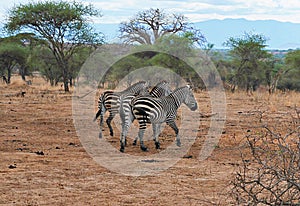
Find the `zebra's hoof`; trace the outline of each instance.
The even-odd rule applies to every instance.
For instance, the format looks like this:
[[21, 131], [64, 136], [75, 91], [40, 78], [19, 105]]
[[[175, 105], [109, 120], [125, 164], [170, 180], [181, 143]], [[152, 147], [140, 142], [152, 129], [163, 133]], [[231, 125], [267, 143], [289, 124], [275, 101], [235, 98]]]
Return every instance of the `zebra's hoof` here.
[[181, 147], [181, 143], [180, 140], [176, 140], [178, 141], [176, 143], [178, 147]]
[[149, 151], [148, 150], [148, 148], [144, 146], [141, 146], [141, 150], [145, 152]]
[[120, 152], [124, 152], [125, 148], [125, 142], [120, 141]]
[[110, 136], [114, 136], [114, 133], [112, 132], [110, 132]]
[[134, 140], [133, 143], [134, 146], [138, 145], [137, 144], [137, 140]]
[[155, 142], [156, 149], [160, 149], [160, 143], [159, 142]]
[[120, 150], [120, 152], [124, 153], [125, 148], [123, 147], [121, 147]]
[[101, 140], [102, 137], [102, 133], [100, 131], [99, 135], [98, 135]]

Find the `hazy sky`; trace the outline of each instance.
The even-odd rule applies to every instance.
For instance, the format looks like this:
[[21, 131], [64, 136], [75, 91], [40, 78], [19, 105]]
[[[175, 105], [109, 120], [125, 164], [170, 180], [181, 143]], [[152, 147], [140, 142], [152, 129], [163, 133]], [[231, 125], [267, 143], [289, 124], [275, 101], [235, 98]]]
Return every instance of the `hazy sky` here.
[[[271, 19], [286, 22], [286, 21], [291, 22], [300, 23], [300, 0], [187, 0], [185, 1], [175, 0], [114, 0], [110, 1], [100, 0], [81, 0], [81, 2], [93, 4], [96, 8], [101, 10], [103, 15], [99, 20], [96, 20], [97, 23], [118, 23], [127, 20], [136, 14], [137, 12], [151, 8], [161, 8], [168, 12], [184, 14], [190, 21], [195, 22], [203, 21], [211, 19], [240, 18], [244, 18], [250, 20], [262, 20]], [[0, 22], [3, 23], [8, 9], [9, 9], [16, 4], [24, 4], [31, 1], [38, 1], [36, 0], [0, 0]]]

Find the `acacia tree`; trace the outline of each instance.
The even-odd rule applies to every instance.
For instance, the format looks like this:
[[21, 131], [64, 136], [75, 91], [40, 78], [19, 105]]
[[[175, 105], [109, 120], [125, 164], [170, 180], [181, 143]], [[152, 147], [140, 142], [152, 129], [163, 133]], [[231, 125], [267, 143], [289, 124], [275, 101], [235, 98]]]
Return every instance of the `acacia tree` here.
[[244, 88], [248, 91], [259, 84], [259, 81], [261, 81], [261, 77], [263, 73], [261, 70], [262, 66], [271, 55], [265, 50], [266, 44], [266, 39], [263, 35], [257, 34], [246, 33], [241, 37], [236, 38], [232, 37], [227, 40], [224, 44], [225, 46], [230, 47], [230, 54], [232, 58], [233, 64], [236, 68], [234, 70], [231, 81], [232, 85], [232, 93], [238, 85]]
[[269, 58], [271, 59], [267, 62], [265, 74], [266, 78], [266, 82], [268, 86], [268, 89], [270, 94], [275, 93], [276, 89], [277, 89], [279, 80], [287, 73], [289, 72], [290, 68], [286, 65], [284, 64], [284, 60], [280, 59], [273, 58]]
[[31, 63], [33, 60], [33, 54], [37, 46], [39, 46], [43, 45], [43, 46], [47, 45], [47, 42], [46, 41], [39, 38], [34, 34], [32, 33], [20, 33], [15, 36], [8, 37], [8, 39], [11, 39], [16, 42], [20, 44], [21, 46], [26, 47], [26, 57], [24, 57], [24, 61], [20, 62], [19, 63], [19, 73], [24, 81], [26, 80], [26, 75], [30, 75], [31, 71], [33, 71], [34, 68], [32, 63]]
[[288, 72], [285, 77], [282, 81], [281, 86], [284, 89], [294, 89], [298, 91], [300, 91], [300, 85], [299, 81], [300, 77], [300, 50], [298, 49], [299, 50], [290, 51], [286, 56], [284, 60], [285, 60], [286, 67], [284, 71], [286, 73]]
[[151, 9], [140, 12], [134, 17], [128, 21], [120, 24], [119, 30], [121, 34], [120, 36], [124, 41], [126, 43], [152, 44], [153, 44], [160, 38], [166, 35], [172, 33], [191, 33], [193, 41], [201, 45], [205, 40], [203, 35], [199, 29], [194, 28], [192, 24], [188, 22], [187, 18], [183, 15], [179, 14], [169, 14], [160, 9], [155, 9], [151, 8]]
[[29, 62], [29, 66], [33, 68], [35, 70], [40, 72], [43, 78], [49, 82], [51, 86], [53, 86], [57, 85], [60, 80], [62, 79], [62, 75], [61, 71], [53, 54], [50, 49], [46, 46], [42, 45], [38, 45], [34, 50], [31, 55], [31, 61]]
[[49, 1], [42, 2], [33, 2], [23, 5], [21, 4], [14, 7], [9, 11], [8, 19], [5, 27], [8, 31], [13, 32], [23, 30], [29, 30], [40, 35], [41, 38], [48, 41], [49, 47], [55, 57], [57, 63], [61, 69], [64, 86], [65, 91], [69, 91], [68, 81], [70, 77], [71, 69], [68, 64], [69, 60], [75, 52], [77, 47], [84, 46], [94, 46], [92, 45], [103, 43], [103, 39], [102, 34], [94, 33], [92, 28], [88, 23], [88, 18], [90, 17], [101, 16], [100, 12], [94, 8], [91, 4], [86, 6], [82, 3], [63, 1]]
[[1, 75], [6, 77], [7, 81], [7, 84], [10, 84], [12, 70], [18, 65], [20, 67], [24, 67], [26, 63], [26, 57], [28, 52], [27, 48], [21, 45], [17, 42], [6, 39], [1, 39], [0, 42], [0, 71]]

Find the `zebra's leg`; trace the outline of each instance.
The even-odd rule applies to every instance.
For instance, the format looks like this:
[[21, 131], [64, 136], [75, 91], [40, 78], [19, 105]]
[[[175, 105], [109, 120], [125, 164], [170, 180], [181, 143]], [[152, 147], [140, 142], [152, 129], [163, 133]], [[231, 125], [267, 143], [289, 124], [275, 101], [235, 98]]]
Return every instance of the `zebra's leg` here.
[[139, 130], [138, 135], [140, 142], [140, 147], [142, 151], [148, 151], [148, 148], [144, 145], [143, 138], [146, 128], [146, 122], [142, 120], [140, 121], [139, 122]]
[[100, 115], [100, 120], [99, 127], [100, 125], [99, 136], [98, 134], [99, 138], [102, 138], [102, 134], [103, 122], [103, 117], [106, 110], [105, 107], [104, 108], [102, 104], [100, 108], [100, 106], [98, 106], [98, 110], [93, 120], [93, 122], [94, 120], [95, 122]]
[[122, 130], [120, 140], [120, 152], [124, 152], [126, 144], [126, 136], [125, 127], [125, 123], [122, 122]]
[[156, 149], [160, 149], [159, 137], [161, 126], [161, 124], [152, 124], [154, 138]]
[[103, 122], [103, 116], [104, 115], [100, 114], [100, 124], [99, 122], [100, 127], [99, 134], [99, 138], [102, 138], [102, 134]]
[[106, 122], [109, 128], [110, 132], [110, 136], [113, 136], [114, 132], [113, 134], [113, 129], [111, 125], [111, 123], [115, 115], [114, 113], [110, 111], [109, 117], [107, 118]]
[[142, 151], [148, 151], [148, 148], [144, 145], [143, 138], [145, 130], [146, 129], [141, 129], [140, 128], [139, 132], [138, 136], [139, 134], [140, 143], [140, 147]]
[[125, 147], [127, 144], [126, 137], [129, 129], [133, 121], [133, 119], [132, 115], [127, 118], [123, 117], [125, 116], [120, 115], [121, 117], [122, 124], [121, 122], [122, 129], [120, 141], [121, 145], [120, 151], [124, 153]]
[[105, 110], [106, 112], [105, 108], [102, 108], [100, 115], [100, 121], [99, 126], [100, 124], [99, 138], [102, 138], [103, 122], [104, 116]]
[[[134, 140], [133, 143], [134, 146], [138, 144], [137, 143], [139, 136], [137, 135]], [[135, 118], [131, 115], [132, 120], [131, 118], [131, 124], [132, 124]]]
[[125, 118], [125, 127], [126, 125], [125, 132], [126, 132], [125, 135], [125, 144], [127, 147], [127, 139], [126, 139], [129, 129], [133, 122], [135, 118], [131, 112], [131, 107], [129, 110], [130, 112], [128, 112], [126, 117], [128, 118]]
[[125, 133], [125, 120], [120, 114], [121, 118], [121, 124], [122, 130], [120, 138], [120, 152], [124, 152], [126, 143], [126, 135], [124, 135]]
[[136, 136], [133, 142], [133, 145], [137, 145], [137, 141], [139, 137], [140, 136]]
[[179, 130], [175, 122], [173, 121], [166, 123], [175, 131], [176, 137], [176, 143], [179, 148], [181, 145], [181, 143], [179, 135]]

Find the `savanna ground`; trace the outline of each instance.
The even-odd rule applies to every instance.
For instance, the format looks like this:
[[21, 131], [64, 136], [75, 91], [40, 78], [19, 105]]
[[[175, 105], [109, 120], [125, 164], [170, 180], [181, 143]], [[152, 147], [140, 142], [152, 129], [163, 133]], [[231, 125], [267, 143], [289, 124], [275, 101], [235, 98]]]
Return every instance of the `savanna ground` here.
[[[72, 117], [72, 93], [64, 93], [61, 87], [50, 88], [41, 78], [33, 77], [33, 84], [29, 86], [23, 83], [18, 77], [14, 77], [10, 86], [0, 82], [0, 205], [141, 205], [225, 205], [234, 204], [230, 197], [230, 181], [241, 162], [240, 153], [245, 147], [245, 136], [249, 132], [254, 132], [263, 124], [273, 127], [284, 133], [287, 129], [286, 124], [292, 117], [295, 107], [299, 109], [300, 94], [295, 92], [277, 93], [270, 96], [266, 91], [258, 91], [250, 95], [241, 92], [233, 93], [226, 92], [226, 122], [219, 142], [210, 157], [203, 161], [197, 159], [209, 127], [211, 110], [208, 96], [206, 92], [196, 92], [196, 98], [199, 103], [199, 111], [206, 116], [201, 117], [196, 140], [186, 155], [174, 165], [165, 171], [153, 176], [127, 176], [113, 172], [97, 163], [88, 154], [82, 146], [75, 129]], [[132, 146], [129, 139], [129, 145], [126, 149], [127, 154], [144, 155], [155, 152], [153, 142], [145, 142], [149, 148], [149, 153], [142, 153], [139, 148]], [[174, 140], [174, 133], [167, 126], [161, 136], [161, 145], [163, 149]], [[103, 134], [112, 145], [118, 149], [119, 145], [119, 132], [115, 126], [115, 137], [109, 137], [108, 129], [105, 125]]]

